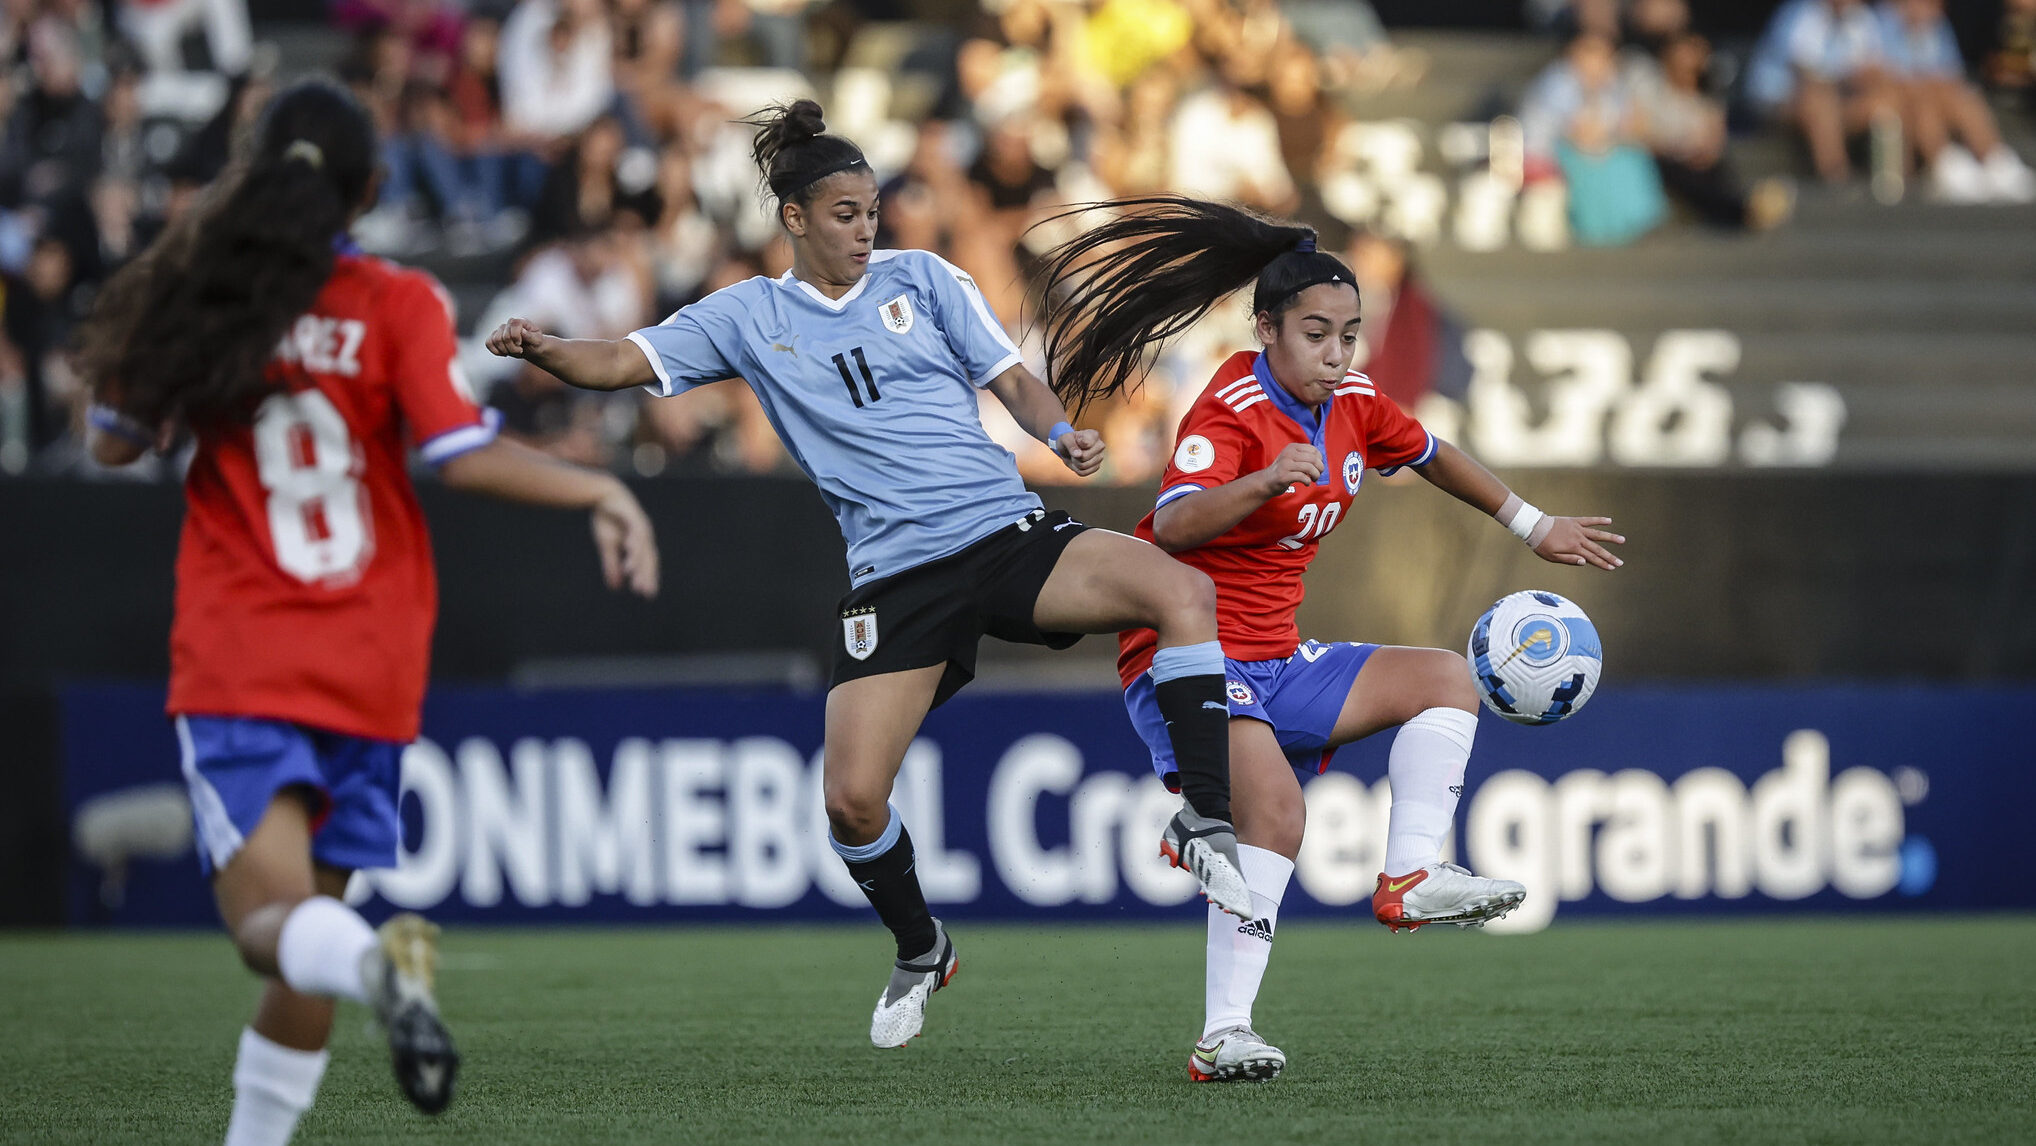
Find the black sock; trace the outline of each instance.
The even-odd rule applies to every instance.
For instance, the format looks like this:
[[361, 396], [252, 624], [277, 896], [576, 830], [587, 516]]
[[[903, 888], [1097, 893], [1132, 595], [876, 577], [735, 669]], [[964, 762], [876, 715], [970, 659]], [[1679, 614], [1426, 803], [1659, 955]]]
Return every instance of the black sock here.
[[936, 939], [935, 924], [916, 876], [914, 850], [908, 833], [900, 826], [899, 839], [889, 850], [868, 861], [845, 861], [851, 875], [896, 939], [899, 960], [918, 959], [930, 951]]
[[1214, 674], [1179, 677], [1155, 684], [1156, 699], [1172, 745], [1182, 794], [1200, 816], [1231, 821], [1228, 755], [1228, 714], [1224, 676]]

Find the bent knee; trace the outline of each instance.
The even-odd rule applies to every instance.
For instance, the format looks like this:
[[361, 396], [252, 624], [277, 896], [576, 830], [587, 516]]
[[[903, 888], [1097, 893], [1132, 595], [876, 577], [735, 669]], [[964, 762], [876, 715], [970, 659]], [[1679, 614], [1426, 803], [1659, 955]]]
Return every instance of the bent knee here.
[[856, 844], [869, 842], [881, 836], [889, 821], [888, 792], [844, 785], [828, 787], [825, 798], [825, 811], [836, 838], [845, 843]]
[[1475, 713], [1480, 704], [1470, 666], [1463, 655], [1450, 650], [1432, 649], [1422, 660], [1420, 710], [1441, 707], [1458, 709]]
[[1202, 571], [1178, 562], [1170, 562], [1173, 568], [1166, 577], [1157, 580], [1151, 587], [1151, 604], [1160, 615], [1177, 621], [1213, 618], [1217, 605], [1217, 594], [1213, 580]]

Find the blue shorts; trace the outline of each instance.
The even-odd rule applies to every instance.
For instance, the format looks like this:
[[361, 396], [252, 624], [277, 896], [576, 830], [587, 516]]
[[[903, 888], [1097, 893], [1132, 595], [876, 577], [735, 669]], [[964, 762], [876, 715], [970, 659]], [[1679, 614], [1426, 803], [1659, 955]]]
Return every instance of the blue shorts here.
[[[1381, 646], [1375, 644], [1343, 642], [1325, 643], [1308, 640], [1287, 658], [1258, 661], [1226, 660], [1227, 697], [1231, 718], [1252, 718], [1270, 724], [1283, 751], [1294, 764], [1325, 771], [1330, 753], [1329, 740], [1353, 683], [1371, 654]], [[1149, 749], [1155, 771], [1171, 790], [1177, 786], [1177, 769], [1149, 673], [1138, 678], [1125, 690], [1125, 702], [1132, 724]]]
[[346, 869], [395, 867], [401, 832], [398, 809], [402, 744], [316, 730], [280, 720], [192, 715], [174, 718], [192, 808], [201, 868], [208, 878], [235, 855], [280, 790], [295, 785], [307, 786], [314, 793], [312, 857], [321, 864]]

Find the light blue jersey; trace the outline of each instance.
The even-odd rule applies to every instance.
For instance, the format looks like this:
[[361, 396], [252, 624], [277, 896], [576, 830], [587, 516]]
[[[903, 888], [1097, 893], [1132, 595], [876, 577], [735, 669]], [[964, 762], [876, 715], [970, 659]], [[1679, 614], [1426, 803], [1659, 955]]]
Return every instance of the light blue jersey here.
[[646, 352], [659, 381], [648, 389], [663, 396], [737, 375], [748, 382], [796, 463], [817, 485], [847, 540], [851, 584], [859, 585], [957, 552], [1041, 506], [1018, 476], [1014, 456], [990, 438], [981, 423], [976, 391], [1022, 359], [969, 276], [931, 252], [873, 251], [864, 277], [838, 301], [788, 274], [776, 280], [758, 277], [725, 288], [628, 337]]

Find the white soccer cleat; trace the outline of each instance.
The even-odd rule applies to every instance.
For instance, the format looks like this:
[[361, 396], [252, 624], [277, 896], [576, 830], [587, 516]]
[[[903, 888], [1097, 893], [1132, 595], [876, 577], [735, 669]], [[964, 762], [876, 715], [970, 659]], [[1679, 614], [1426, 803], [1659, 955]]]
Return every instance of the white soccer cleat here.
[[2036, 200], [2036, 172], [2032, 172], [2014, 151], [2003, 144], [1998, 146], [1983, 162], [1983, 169], [1992, 194], [1993, 201], [2001, 203], [2026, 204]]
[[958, 971], [958, 955], [942, 924], [936, 919], [935, 954], [921, 961], [895, 963], [889, 984], [880, 996], [873, 1014], [870, 1033], [871, 1042], [875, 1047], [887, 1049], [903, 1047], [923, 1030], [925, 1009], [929, 995], [947, 985]]
[[1256, 917], [1250, 890], [1241, 871], [1234, 828], [1226, 821], [1202, 817], [1184, 802], [1182, 809], [1172, 818], [1163, 834], [1159, 852], [1172, 866], [1189, 871], [1200, 882], [1205, 898], [1220, 909], [1247, 921]]
[[1455, 863], [1439, 863], [1393, 878], [1381, 872], [1372, 902], [1376, 919], [1396, 932], [1403, 927], [1413, 930], [1426, 923], [1454, 923], [1462, 927], [1481, 926], [1514, 910], [1525, 898], [1526, 888], [1515, 881], [1478, 877]]
[[1190, 1080], [1196, 1082], [1269, 1081], [1279, 1076], [1287, 1062], [1283, 1052], [1267, 1043], [1248, 1026], [1236, 1026], [1206, 1036], [1199, 1041], [1191, 1053], [1188, 1065]]
[[461, 1058], [440, 1018], [434, 992], [439, 928], [417, 914], [403, 913], [391, 917], [376, 930], [381, 944], [364, 955], [363, 972], [371, 1005], [388, 1038], [394, 1072], [406, 1096], [424, 1113], [437, 1115], [450, 1103]]

